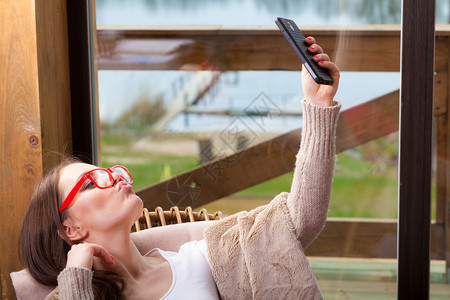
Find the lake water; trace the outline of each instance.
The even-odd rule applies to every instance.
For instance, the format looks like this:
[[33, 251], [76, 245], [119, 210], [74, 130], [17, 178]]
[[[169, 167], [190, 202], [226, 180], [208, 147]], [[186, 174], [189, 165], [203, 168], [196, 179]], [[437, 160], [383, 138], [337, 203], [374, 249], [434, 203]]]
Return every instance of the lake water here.
[[[131, 1], [115, 0], [96, 0], [97, 25], [206, 25], [273, 25], [274, 17], [281, 16], [294, 19], [300, 25], [397, 24], [401, 22], [401, 0], [396, 0], [318, 0], [314, 1], [300, 0], [279, 1], [267, 0], [229, 0], [225, 1], [209, 0], [135, 0]], [[227, 72], [221, 76], [215, 88], [200, 101], [199, 106], [208, 109], [236, 110], [243, 109], [263, 93], [279, 108], [285, 112], [300, 112], [299, 99], [303, 98], [300, 81], [300, 72], [274, 71], [242, 71], [238, 72]], [[173, 87], [181, 78], [190, 76], [186, 72], [178, 71], [99, 71], [99, 92], [100, 120], [112, 122], [117, 119], [127, 108], [144, 95], [150, 97], [159, 94], [163, 95], [166, 105], [176, 96]], [[335, 98], [343, 103], [344, 109], [371, 99], [399, 88], [400, 77], [398, 72], [343, 72], [339, 91]], [[221, 131], [235, 118], [226, 116], [186, 115], [180, 114], [167, 124], [166, 131]], [[299, 117], [268, 118], [264, 130], [280, 132], [284, 132], [300, 126]], [[449, 24], [449, 1], [437, 0], [436, 22], [440, 24]]]

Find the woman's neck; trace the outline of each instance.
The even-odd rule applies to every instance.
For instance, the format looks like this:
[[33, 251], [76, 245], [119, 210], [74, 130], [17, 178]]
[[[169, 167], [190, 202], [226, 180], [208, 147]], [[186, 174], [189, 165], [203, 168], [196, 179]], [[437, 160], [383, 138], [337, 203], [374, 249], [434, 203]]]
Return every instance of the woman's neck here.
[[139, 251], [132, 240], [128, 231], [124, 232], [115, 232], [110, 237], [104, 234], [100, 234], [97, 236], [91, 236], [86, 240], [89, 242], [96, 243], [103, 246], [114, 257], [115, 267], [108, 267], [98, 259], [95, 260], [94, 264], [97, 269], [108, 269], [116, 272], [126, 278], [133, 280], [138, 280], [150, 272], [155, 267], [157, 267], [163, 262], [157, 258], [153, 259], [144, 257]]

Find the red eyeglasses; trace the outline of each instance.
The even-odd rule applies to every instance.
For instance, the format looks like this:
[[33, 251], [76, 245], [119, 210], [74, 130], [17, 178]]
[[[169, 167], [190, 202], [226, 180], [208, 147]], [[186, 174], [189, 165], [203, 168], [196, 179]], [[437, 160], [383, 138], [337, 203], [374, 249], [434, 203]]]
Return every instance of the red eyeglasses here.
[[109, 188], [113, 186], [115, 181], [113, 176], [113, 172], [119, 175], [125, 181], [130, 184], [134, 182], [129, 172], [126, 167], [117, 165], [110, 168], [97, 168], [87, 172], [81, 177], [72, 189], [68, 195], [65, 199], [60, 208], [60, 214], [69, 206], [80, 189], [87, 178], [99, 189], [104, 189]]

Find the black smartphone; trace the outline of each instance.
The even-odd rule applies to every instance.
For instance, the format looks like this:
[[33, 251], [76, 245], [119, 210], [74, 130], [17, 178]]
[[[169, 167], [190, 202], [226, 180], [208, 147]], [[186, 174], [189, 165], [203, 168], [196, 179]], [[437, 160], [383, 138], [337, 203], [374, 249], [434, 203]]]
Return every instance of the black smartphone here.
[[315, 82], [319, 84], [333, 84], [333, 79], [329, 73], [326, 69], [320, 67], [313, 59], [314, 54], [309, 52], [308, 48], [310, 45], [306, 43], [304, 36], [298, 27], [295, 22], [289, 19], [279, 17], [274, 21], [279, 28], [294, 50], [297, 55], [311, 75]]

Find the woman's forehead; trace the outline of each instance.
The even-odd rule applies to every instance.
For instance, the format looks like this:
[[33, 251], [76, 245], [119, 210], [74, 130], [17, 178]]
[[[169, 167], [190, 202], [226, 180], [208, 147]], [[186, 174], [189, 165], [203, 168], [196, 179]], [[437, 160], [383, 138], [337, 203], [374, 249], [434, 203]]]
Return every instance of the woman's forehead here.
[[95, 168], [97, 168], [98, 167], [93, 165], [82, 163], [73, 163], [61, 169], [60, 174], [60, 178], [59, 183], [60, 187], [64, 190], [67, 186], [74, 185], [79, 179], [83, 174]]

